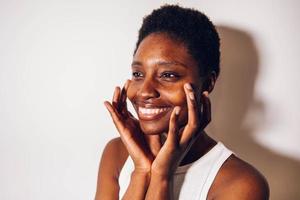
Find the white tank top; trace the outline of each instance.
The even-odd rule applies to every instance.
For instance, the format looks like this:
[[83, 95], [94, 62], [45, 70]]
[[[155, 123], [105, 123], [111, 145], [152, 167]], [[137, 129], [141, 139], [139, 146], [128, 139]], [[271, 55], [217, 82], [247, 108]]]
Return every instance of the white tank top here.
[[[228, 149], [219, 141], [212, 149], [200, 158], [194, 162], [183, 166], [179, 166], [174, 173], [172, 182], [173, 186], [173, 196], [172, 200], [206, 200], [208, 192], [218, 172], [222, 165], [226, 160], [233, 152]], [[129, 156], [123, 167], [119, 178], [120, 192], [120, 197], [123, 196], [129, 184], [130, 180], [131, 172], [133, 171], [134, 167], [132, 159]]]

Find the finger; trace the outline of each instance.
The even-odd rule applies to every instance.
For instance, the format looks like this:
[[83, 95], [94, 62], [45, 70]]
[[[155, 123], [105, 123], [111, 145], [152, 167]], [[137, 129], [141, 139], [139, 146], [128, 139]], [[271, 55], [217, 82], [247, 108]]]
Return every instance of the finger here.
[[127, 100], [127, 94], [128, 84], [128, 80], [127, 80], [123, 88], [122, 88], [120, 100], [120, 112], [121, 112], [123, 116], [127, 118], [129, 116], [128, 112], [126, 98]]
[[169, 128], [167, 137], [166, 142], [167, 145], [177, 146], [179, 141], [178, 126], [178, 120], [180, 112], [180, 107], [178, 106], [176, 106], [171, 114], [170, 120], [169, 123]]
[[121, 92], [121, 101], [122, 103], [126, 103], [127, 93], [128, 86], [129, 84], [129, 80], [127, 80], [124, 85]]
[[193, 90], [191, 85], [189, 84], [185, 84], [184, 88], [186, 95], [187, 102], [188, 114], [188, 125], [191, 126], [197, 125], [198, 121], [198, 113], [197, 102], [196, 102], [194, 90]]
[[130, 111], [127, 112], [129, 117], [136, 119]]
[[211, 120], [211, 103], [209, 98], [208, 93], [206, 90], [205, 93], [204, 91], [201, 97], [203, 104], [203, 109], [201, 117], [201, 123], [200, 127], [202, 131], [207, 125], [208, 125]]
[[119, 105], [120, 91], [120, 87], [115, 87], [115, 88], [112, 101], [112, 105], [119, 111], [119, 106], [118, 103]]
[[122, 134], [124, 129], [124, 127], [123, 123], [120, 119], [120, 117], [113, 106], [107, 101], [105, 101], [104, 104], [107, 109], [108, 110], [115, 125], [120, 134]]
[[186, 143], [190, 140], [197, 129], [198, 128], [199, 118], [198, 109], [195, 97], [195, 95], [194, 91], [189, 83], [188, 83], [184, 85], [184, 90], [186, 94], [187, 103], [188, 113], [188, 120], [187, 124], [184, 129], [181, 138], [181, 143]]

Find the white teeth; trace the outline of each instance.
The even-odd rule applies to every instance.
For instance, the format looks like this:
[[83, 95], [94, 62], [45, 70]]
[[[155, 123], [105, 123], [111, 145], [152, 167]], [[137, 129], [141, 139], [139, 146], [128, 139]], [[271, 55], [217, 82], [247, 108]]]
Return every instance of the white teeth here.
[[139, 107], [139, 109], [138, 109], [141, 114], [158, 114], [167, 110], [169, 108], [147, 108]]

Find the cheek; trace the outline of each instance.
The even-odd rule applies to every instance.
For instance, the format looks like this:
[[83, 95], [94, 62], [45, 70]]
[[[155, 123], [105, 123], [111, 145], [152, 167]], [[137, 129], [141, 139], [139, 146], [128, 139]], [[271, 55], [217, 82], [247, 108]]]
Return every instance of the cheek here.
[[128, 87], [127, 92], [127, 96], [130, 101], [132, 101], [137, 92], [138, 88], [135, 84], [131, 83]]
[[179, 117], [179, 125], [180, 127], [186, 124], [188, 120], [188, 113], [187, 104], [186, 95], [182, 86], [180, 89], [170, 90], [164, 94], [171, 102], [174, 106], [180, 106], [181, 109]]
[[164, 92], [166, 93], [162, 95], [165, 96], [170, 102], [172, 104], [175, 106], [185, 107], [186, 105], [186, 96], [184, 90], [180, 88], [181, 89], [177, 88], [179, 89], [171, 89]]

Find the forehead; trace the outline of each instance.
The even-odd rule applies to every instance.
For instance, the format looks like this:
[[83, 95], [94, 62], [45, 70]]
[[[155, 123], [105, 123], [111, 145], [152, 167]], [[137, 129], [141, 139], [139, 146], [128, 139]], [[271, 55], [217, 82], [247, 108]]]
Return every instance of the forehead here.
[[152, 33], [142, 40], [132, 60], [147, 64], [151, 64], [156, 62], [163, 61], [179, 62], [189, 67], [196, 67], [197, 69], [197, 64], [195, 60], [189, 53], [187, 48], [185, 44], [165, 33]]

